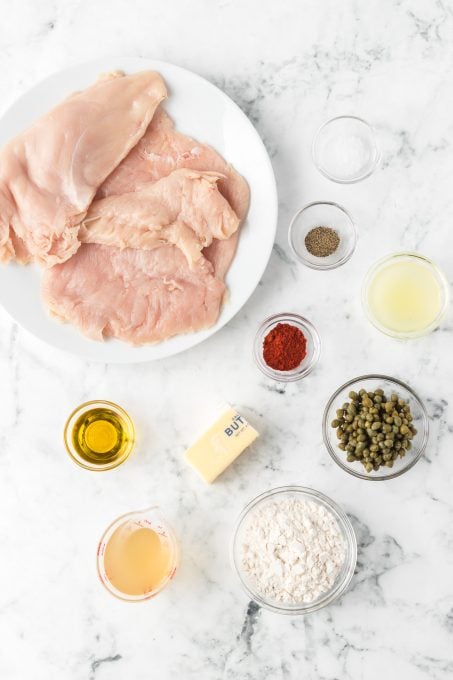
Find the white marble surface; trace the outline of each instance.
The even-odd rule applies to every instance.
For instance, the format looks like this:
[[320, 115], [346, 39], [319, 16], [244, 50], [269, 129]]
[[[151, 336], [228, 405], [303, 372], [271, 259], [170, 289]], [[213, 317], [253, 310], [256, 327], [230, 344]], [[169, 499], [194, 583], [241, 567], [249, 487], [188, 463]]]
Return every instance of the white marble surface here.
[[[397, 249], [416, 249], [438, 261], [452, 280], [453, 150], [453, 14], [451, 4], [442, 0], [299, 1], [129, 0], [3, 2], [0, 29], [0, 85], [2, 109], [38, 80], [61, 67], [106, 54], [148, 55], [189, 67], [223, 87], [253, 120], [271, 152], [279, 187], [280, 214], [277, 244], [262, 282], [242, 312], [219, 334], [186, 354], [158, 363], [130, 367], [87, 364], [48, 348], [19, 329], [0, 310], [0, 678], [7, 680], [171, 680], [381, 680], [447, 680], [453, 676], [453, 508], [452, 325], [451, 311], [440, 331], [407, 345], [382, 336], [364, 321], [358, 293], [364, 272], [375, 258]], [[307, 484], [332, 496], [352, 516], [360, 544], [358, 567], [350, 591], [334, 606], [304, 618], [279, 617], [248, 604], [229, 566], [227, 546], [236, 514], [258, 492], [286, 483]], [[333, 464], [323, 446], [320, 427], [322, 409], [330, 393], [345, 379], [366, 372], [383, 372], [405, 379], [423, 396], [431, 417], [431, 437], [425, 458], [404, 477], [375, 485], [351, 478]], [[121, 513], [158, 502], [180, 535], [183, 559], [180, 573], [170, 588], [155, 601], [132, 605], [115, 600], [98, 584], [94, 566], [97, 541], [106, 525]], [[118, 401], [133, 415], [139, 434], [138, 448], [126, 465], [107, 474], [90, 474], [72, 464], [63, 448], [61, 434], [66, 415], [78, 402], [98, 396]], [[323, 340], [322, 360], [314, 373], [299, 383], [284, 388], [262, 378], [251, 360], [251, 343], [257, 325], [267, 314], [287, 309], [303, 313], [317, 325]], [[296, 265], [287, 248], [288, 219], [300, 205], [316, 199], [337, 200], [352, 212], [361, 235], [356, 252], [345, 268], [323, 274]], [[354, 187], [337, 186], [318, 175], [308, 151], [315, 128], [328, 117], [345, 112], [364, 116], [377, 126], [384, 154], [383, 165], [374, 176]], [[182, 461], [181, 454], [220, 397], [238, 405], [262, 433], [260, 441], [212, 487], [205, 487]]]

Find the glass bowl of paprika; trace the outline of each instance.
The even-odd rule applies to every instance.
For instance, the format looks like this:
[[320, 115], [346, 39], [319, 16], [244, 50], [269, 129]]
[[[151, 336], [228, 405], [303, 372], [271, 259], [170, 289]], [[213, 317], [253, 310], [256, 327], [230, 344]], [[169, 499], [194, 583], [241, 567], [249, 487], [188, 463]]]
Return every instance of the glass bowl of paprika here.
[[266, 318], [260, 326], [256, 334], [253, 348], [255, 361], [263, 374], [272, 379], [281, 382], [291, 382], [296, 381], [306, 376], [312, 371], [319, 359], [321, 347], [321, 342], [317, 331], [313, 324], [305, 318], [295, 313], [280, 313]]

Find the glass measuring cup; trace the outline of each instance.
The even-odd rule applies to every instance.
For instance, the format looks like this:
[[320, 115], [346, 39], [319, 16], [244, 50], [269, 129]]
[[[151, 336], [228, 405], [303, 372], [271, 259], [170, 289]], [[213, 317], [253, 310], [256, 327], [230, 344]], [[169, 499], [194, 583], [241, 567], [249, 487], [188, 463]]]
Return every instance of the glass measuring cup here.
[[139, 511], [127, 513], [117, 518], [105, 531], [99, 543], [97, 553], [97, 570], [101, 582], [111, 594], [122, 600], [131, 601], [140, 601], [152, 598], [162, 591], [174, 577], [179, 561], [179, 551], [176, 537], [173, 530], [163, 517], [159, 507], [155, 506]]

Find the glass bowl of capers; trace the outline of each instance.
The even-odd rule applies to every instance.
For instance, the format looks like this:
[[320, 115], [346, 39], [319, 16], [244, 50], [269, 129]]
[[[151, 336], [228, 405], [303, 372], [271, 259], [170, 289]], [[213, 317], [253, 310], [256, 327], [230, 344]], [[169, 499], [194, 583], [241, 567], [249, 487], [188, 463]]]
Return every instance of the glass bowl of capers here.
[[426, 447], [429, 433], [429, 422], [426, 409], [419, 397], [408, 385], [397, 379], [383, 375], [371, 374], [352, 379], [340, 387], [329, 400], [325, 409], [323, 419], [323, 438], [330, 455], [342, 469], [359, 478], [374, 481], [384, 480], [398, 477], [415, 465], [422, 455]]

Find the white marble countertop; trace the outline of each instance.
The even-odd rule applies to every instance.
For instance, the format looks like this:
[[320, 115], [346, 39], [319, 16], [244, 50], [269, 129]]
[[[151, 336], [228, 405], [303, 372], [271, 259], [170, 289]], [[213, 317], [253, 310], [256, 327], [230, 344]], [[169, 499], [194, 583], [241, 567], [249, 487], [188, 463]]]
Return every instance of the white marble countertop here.
[[[3, 2], [0, 32], [2, 110], [35, 82], [61, 67], [107, 54], [147, 55], [188, 67], [218, 84], [242, 107], [256, 125], [271, 154], [279, 187], [280, 213], [277, 243], [263, 280], [245, 307], [227, 327], [202, 345], [174, 359], [137, 366], [111, 366], [85, 363], [47, 347], [19, 329], [0, 310], [0, 679], [5, 680], [171, 680], [382, 680], [447, 680], [453, 676], [453, 508], [452, 323], [451, 311], [440, 330], [421, 340], [401, 344], [378, 333], [365, 321], [358, 296], [364, 273], [375, 258], [395, 250], [416, 249], [434, 259], [452, 280], [453, 150], [453, 12], [444, 0], [299, 1], [130, 0]], [[359, 560], [351, 588], [336, 605], [306, 617], [283, 617], [261, 610], [247, 601], [230, 567], [227, 548], [236, 515], [255, 494], [287, 482], [311, 486], [333, 497], [352, 517], [359, 541]], [[386, 483], [373, 484], [349, 477], [331, 461], [321, 441], [321, 414], [328, 396], [344, 380], [366, 372], [381, 372], [407, 380], [424, 399], [431, 417], [431, 435], [426, 455], [408, 474]], [[117, 601], [98, 584], [95, 568], [96, 543], [107, 524], [121, 513], [158, 503], [180, 536], [183, 559], [178, 577], [158, 599], [136, 605]], [[73, 464], [62, 447], [62, 426], [72, 407], [89, 398], [108, 398], [121, 404], [131, 413], [140, 435], [136, 451], [124, 466], [108, 473], [91, 474]], [[263, 378], [251, 360], [251, 345], [256, 326], [267, 314], [284, 310], [300, 311], [314, 322], [322, 336], [323, 350], [319, 367], [302, 382], [284, 388]], [[361, 233], [356, 253], [345, 267], [323, 274], [296, 264], [287, 247], [287, 222], [298, 207], [317, 199], [336, 200], [350, 210]], [[384, 155], [382, 166], [371, 178], [355, 186], [334, 185], [317, 173], [310, 159], [310, 143], [318, 125], [334, 114], [359, 114], [376, 125]], [[212, 403], [221, 397], [239, 406], [261, 432], [261, 440], [209, 488], [182, 462], [182, 451], [209, 417]]]

